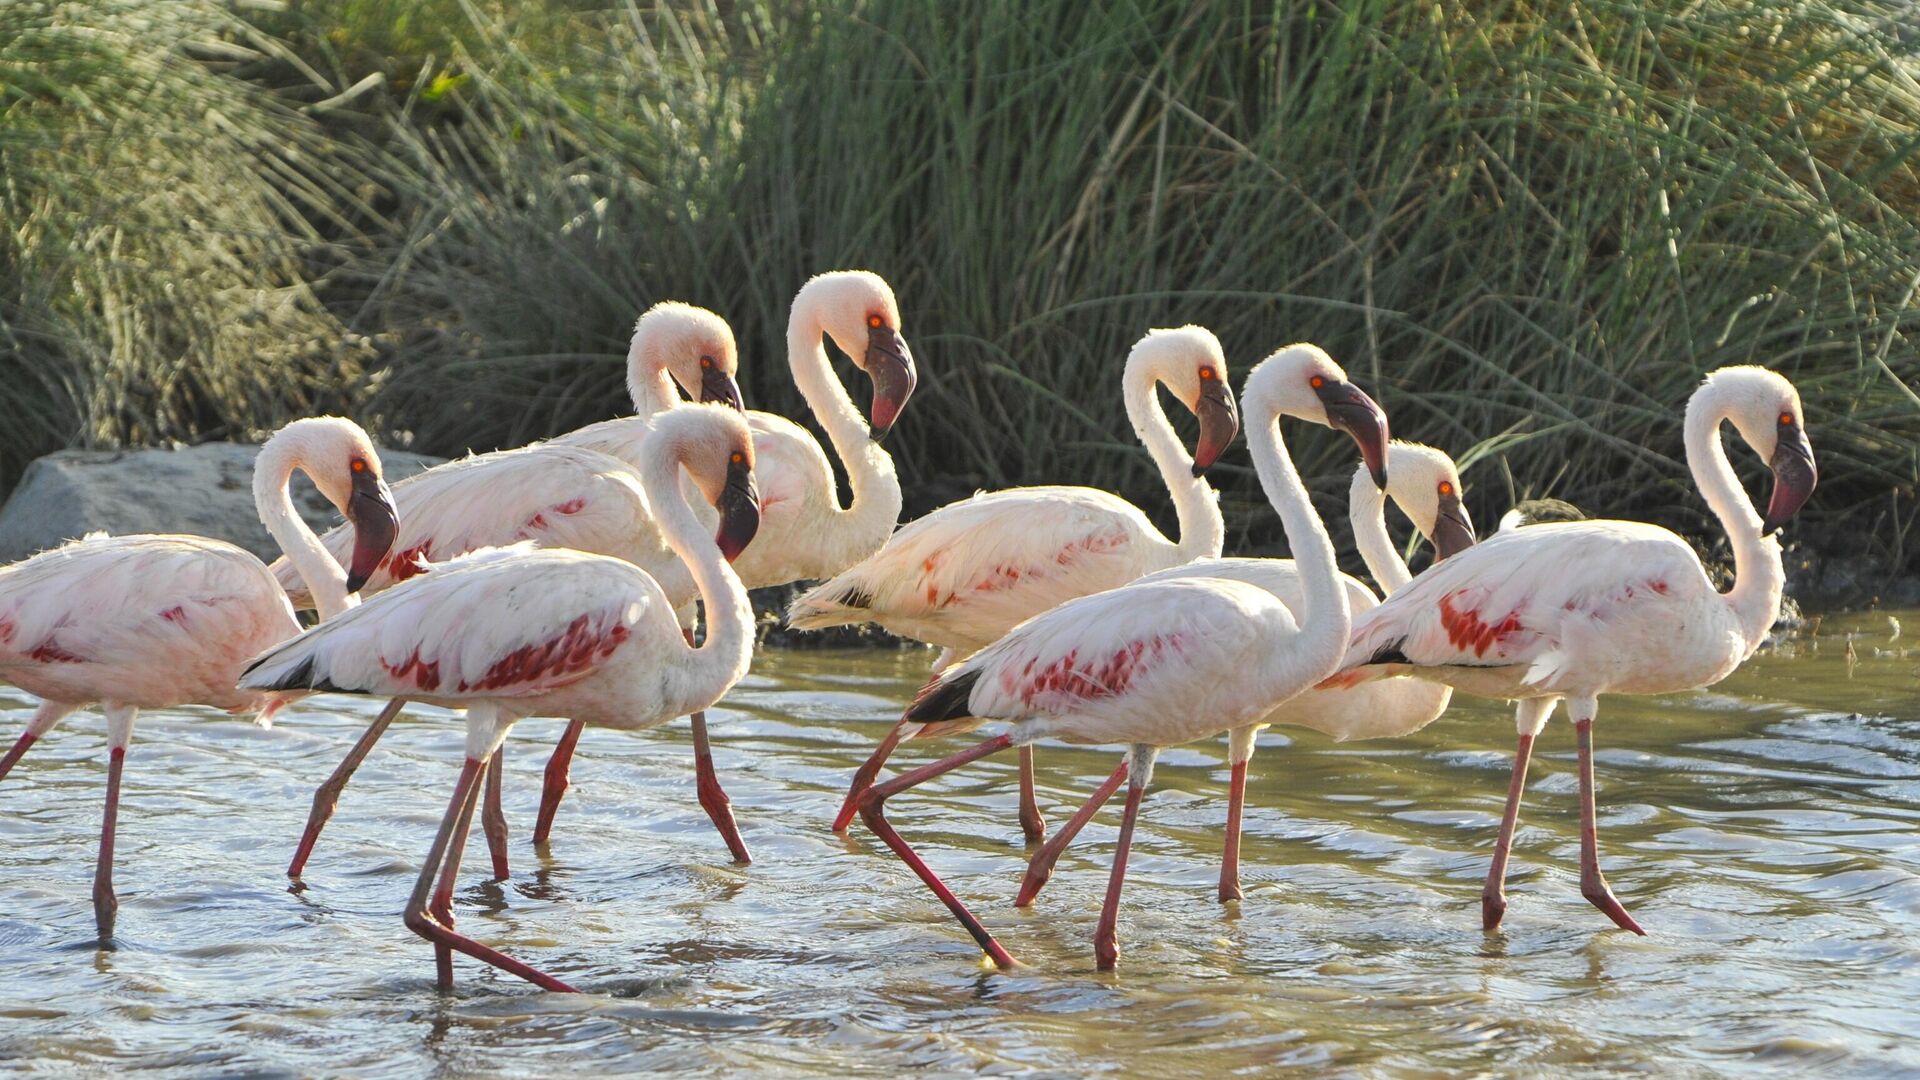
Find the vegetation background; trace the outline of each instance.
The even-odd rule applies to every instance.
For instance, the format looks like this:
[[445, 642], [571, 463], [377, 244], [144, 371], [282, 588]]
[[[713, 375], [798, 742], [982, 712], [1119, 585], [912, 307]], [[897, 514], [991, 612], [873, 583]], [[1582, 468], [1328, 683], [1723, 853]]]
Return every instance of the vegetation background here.
[[[1238, 372], [1294, 339], [1322, 343], [1389, 408], [1396, 430], [1459, 456], [1484, 528], [1516, 497], [1547, 495], [1712, 536], [1680, 457], [1680, 404], [1706, 369], [1759, 362], [1790, 375], [1804, 394], [1823, 484], [1794, 536], [1805, 546], [1912, 574], [1920, 458], [1920, 227], [1920, 19], [1902, 2], [1700, 0], [1695, 4], [1188, 0], [691, 0], [3, 0], [0, 30], [0, 492], [38, 455], [57, 448], [252, 437], [292, 416], [325, 409], [357, 416], [390, 442], [439, 453], [507, 446], [623, 411], [624, 338], [641, 308], [676, 297], [720, 310], [738, 330], [750, 403], [797, 416], [803, 411], [781, 361], [786, 302], [810, 272], [868, 266], [894, 282], [924, 381], [894, 441], [914, 513], [977, 487], [1070, 480], [1115, 488], [1168, 519], [1155, 476], [1126, 426], [1115, 380], [1125, 349], [1146, 327], [1198, 321], [1219, 333]], [[1277, 539], [1242, 456], [1220, 470], [1236, 550]], [[1352, 450], [1317, 430], [1294, 438], [1318, 491], [1343, 493]], [[1756, 491], [1765, 470], [1735, 453]]]

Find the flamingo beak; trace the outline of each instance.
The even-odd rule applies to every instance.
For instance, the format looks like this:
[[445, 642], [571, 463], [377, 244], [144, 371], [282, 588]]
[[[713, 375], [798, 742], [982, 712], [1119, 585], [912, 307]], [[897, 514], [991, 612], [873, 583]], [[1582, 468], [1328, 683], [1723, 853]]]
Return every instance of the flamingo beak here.
[[912, 355], [904, 339], [892, 327], [883, 324], [871, 327], [863, 367], [872, 382], [873, 394], [870, 411], [872, 441], [879, 442], [885, 438], [905, 406], [917, 383], [917, 375]]
[[1441, 496], [1434, 534], [1432, 540], [1436, 554], [1436, 561], [1445, 559], [1469, 548], [1478, 541], [1470, 519], [1456, 491]]
[[1762, 536], [1771, 535], [1783, 526], [1807, 501], [1817, 484], [1817, 471], [1811, 446], [1804, 431], [1797, 423], [1780, 429], [1778, 443], [1770, 461], [1774, 484], [1764, 519]]
[[760, 523], [760, 506], [752, 467], [743, 458], [729, 465], [725, 486], [715, 504], [720, 516], [715, 542], [729, 564], [747, 547], [757, 533]]
[[1389, 440], [1388, 420], [1383, 410], [1366, 394], [1349, 381], [1325, 381], [1315, 391], [1324, 408], [1329, 426], [1350, 436], [1358, 446], [1369, 472], [1377, 487], [1384, 490], [1387, 483], [1387, 448]]
[[398, 535], [399, 524], [390, 489], [371, 469], [361, 469], [353, 474], [352, 490], [344, 514], [354, 529], [354, 544], [346, 585], [349, 593], [358, 592], [387, 557]]
[[703, 368], [699, 399], [703, 403], [719, 403], [727, 405], [738, 411], [744, 411], [743, 397], [733, 376], [723, 370], [716, 363]]
[[1239, 430], [1237, 406], [1231, 389], [1222, 377], [1203, 378], [1195, 410], [1200, 422], [1200, 428], [1195, 447], [1192, 475], [1197, 478], [1203, 476], [1233, 441]]

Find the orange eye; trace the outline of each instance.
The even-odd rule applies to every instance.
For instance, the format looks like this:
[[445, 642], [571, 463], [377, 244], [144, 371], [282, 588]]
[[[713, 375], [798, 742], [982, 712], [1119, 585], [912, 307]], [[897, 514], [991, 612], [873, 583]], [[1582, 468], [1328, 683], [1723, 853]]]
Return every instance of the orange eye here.
[[351, 460], [350, 465], [351, 470], [356, 473], [364, 472], [367, 467], [366, 461], [356, 458]]
[[733, 451], [730, 456], [731, 463], [736, 465], [743, 464], [745, 460], [745, 455], [739, 451]]
[[1199, 370], [1199, 377], [1204, 381], [1212, 381], [1215, 377], [1215, 372], [1213, 368], [1209, 367], [1201, 367]]
[[1791, 427], [1794, 423], [1794, 418], [1792, 412], [1782, 412], [1779, 417], [1779, 424], [1784, 427]]
[[871, 329], [880, 329], [884, 324], [884, 320], [879, 314], [868, 315], [867, 324]]
[[1454, 490], [1453, 484], [1449, 481], [1444, 480], [1439, 483], [1438, 488], [1439, 494], [1443, 496], [1452, 495]]
[[1310, 378], [1309, 382], [1311, 387], [1316, 390], [1323, 388], [1326, 379], [1319, 375], [1315, 375]]
[[713, 357], [706, 355], [700, 356], [699, 364], [702, 369], [708, 369], [712, 368], [714, 361]]

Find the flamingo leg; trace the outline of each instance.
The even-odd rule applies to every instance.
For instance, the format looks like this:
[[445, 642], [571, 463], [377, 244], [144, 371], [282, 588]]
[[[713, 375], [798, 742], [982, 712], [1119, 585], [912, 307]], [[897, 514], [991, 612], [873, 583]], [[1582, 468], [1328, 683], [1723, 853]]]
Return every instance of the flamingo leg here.
[[508, 854], [509, 829], [502, 805], [504, 764], [504, 742], [490, 758], [486, 779], [485, 798], [482, 821], [491, 857], [494, 880], [504, 880], [510, 877]]
[[335, 811], [340, 794], [357, 769], [405, 704], [405, 699], [395, 697], [387, 704], [326, 781], [315, 791], [307, 824], [287, 872], [288, 878], [299, 879], [321, 832]]
[[968, 931], [979, 946], [1001, 970], [1009, 970], [1016, 964], [1012, 957], [903, 839], [884, 817], [884, 803], [891, 796], [941, 774], [1001, 751], [1013, 745], [1012, 736], [1003, 734], [952, 756], [903, 774], [873, 788], [861, 800], [862, 821], [892, 849], [943, 902]]
[[1523, 732], [1518, 738], [1507, 799], [1493, 857], [1482, 894], [1483, 930], [1490, 931], [1497, 929], [1507, 909], [1504, 884], [1511, 847], [1535, 736]]
[[1581, 826], [1581, 884], [1583, 896], [1613, 920], [1619, 927], [1644, 936], [1645, 932], [1616, 898], [1601, 871], [1598, 860], [1591, 731], [1594, 715], [1594, 703], [1589, 699], [1576, 713], [1575, 726], [1577, 736], [1580, 772]]
[[434, 944], [465, 953], [551, 991], [574, 992], [574, 988], [532, 967], [457, 933], [438, 922], [428, 910], [429, 893], [433, 888], [436, 876], [448, 854], [459, 817], [470, 815], [484, 761], [468, 757], [448, 808], [406, 907], [404, 917], [407, 927]]
[[898, 721], [869, 757], [856, 772], [841, 806], [832, 824], [832, 832], [844, 833], [859, 810], [861, 803], [885, 762], [901, 740], [908, 721], [903, 719]]
[[112, 940], [118, 905], [113, 886], [113, 863], [117, 813], [126, 748], [116, 745], [111, 751], [101, 837], [92, 894], [99, 940], [104, 944]]
[[1239, 858], [1248, 761], [1254, 750], [1261, 725], [1233, 730], [1229, 735], [1230, 779], [1228, 812], [1219, 885], [1218, 897], [1221, 903], [1243, 899], [1239, 871]]
[[33, 745], [64, 717], [74, 711], [75, 706], [44, 699], [37, 708], [26, 728], [6, 754], [0, 757], [0, 780], [4, 778], [29, 748]]
[[737, 864], [748, 865], [752, 860], [730, 809], [730, 800], [721, 786], [714, 766], [708, 735], [705, 711], [692, 713], [691, 722], [695, 750], [698, 799], [724, 840]]
[[1124, 758], [1118, 767], [1086, 801], [1060, 831], [1046, 841], [1045, 845], [1032, 857], [1015, 901], [1015, 907], [1028, 907], [1048, 880], [1062, 852], [1123, 783], [1129, 771], [1129, 762]]
[[[448, 929], [453, 929], [457, 922], [452, 911], [452, 894], [462, 862], [476, 804], [480, 795], [480, 785], [476, 783], [462, 805], [449, 848], [446, 853], [428, 911], [435, 920]], [[446, 944], [436, 944], [435, 949], [439, 989], [453, 990], [452, 951]], [[490, 762], [482, 762], [482, 771], [491, 774]]]
[[553, 820], [562, 797], [570, 786], [570, 764], [574, 751], [585, 725], [583, 720], [570, 720], [546, 767], [542, 798], [532, 838], [535, 845], [545, 845], [548, 841]]
[[1035, 788], [1035, 772], [1032, 744], [1019, 746], [1019, 769], [1020, 791], [1019, 817], [1026, 843], [1030, 845], [1040, 843], [1046, 836], [1046, 822], [1038, 807]]
[[30, 730], [22, 733], [13, 745], [0, 760], [0, 779], [3, 779], [22, 756], [37, 740], [38, 736]]
[[1125, 812], [1117, 844], [1101, 916], [1096, 931], [1094, 943], [1097, 966], [1100, 971], [1112, 971], [1117, 963], [1117, 915], [1119, 898], [1122, 891], [1131, 844], [1146, 784], [1150, 780], [1153, 760], [1157, 753], [1157, 748], [1142, 745], [1134, 747], [1131, 755], [1138, 767], [1132, 770]]

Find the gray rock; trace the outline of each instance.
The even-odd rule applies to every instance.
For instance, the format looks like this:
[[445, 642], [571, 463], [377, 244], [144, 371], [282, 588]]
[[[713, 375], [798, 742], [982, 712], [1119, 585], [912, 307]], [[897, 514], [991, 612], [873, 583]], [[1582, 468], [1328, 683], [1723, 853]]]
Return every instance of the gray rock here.
[[[69, 450], [52, 453], [33, 461], [0, 512], [0, 563], [12, 562], [98, 529], [117, 535], [135, 533], [185, 533], [227, 540], [271, 562], [280, 552], [255, 511], [251, 486], [257, 445], [220, 442], [173, 450], [101, 451]], [[293, 488], [294, 506], [310, 525], [321, 532], [339, 523], [341, 517], [301, 473], [296, 473]], [[403, 451], [380, 449], [386, 479], [392, 483], [444, 460]]]

